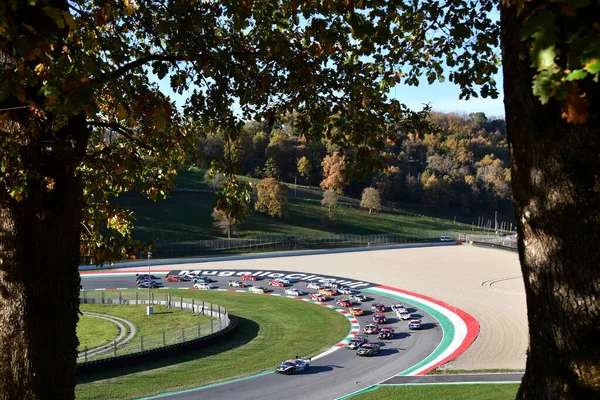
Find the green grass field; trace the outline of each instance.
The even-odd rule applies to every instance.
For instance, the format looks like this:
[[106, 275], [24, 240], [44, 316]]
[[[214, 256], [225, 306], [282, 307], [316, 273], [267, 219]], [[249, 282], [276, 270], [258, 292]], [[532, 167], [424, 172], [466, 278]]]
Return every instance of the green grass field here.
[[[195, 350], [183, 356], [173, 357], [156, 362], [144, 364], [134, 368], [125, 368], [105, 373], [79, 377], [75, 395], [80, 399], [116, 399], [141, 397], [163, 392], [180, 390], [272, 370], [282, 360], [296, 355], [313, 356], [326, 350], [346, 336], [349, 331], [349, 322], [342, 315], [321, 306], [282, 297], [256, 295], [245, 293], [204, 292], [183, 290], [171, 292], [173, 296], [181, 296], [214, 303], [228, 308], [229, 312], [239, 318], [237, 330], [230, 339], [206, 349]], [[321, 335], [309, 335], [308, 332], [321, 332]]]
[[[85, 316], [80, 316], [79, 322], [77, 326], [77, 336], [80, 343], [78, 351], [82, 351], [85, 347], [90, 348], [96, 347], [107, 343], [113, 340], [117, 337], [119, 331], [116, 325], [109, 321], [83, 315]], [[82, 304], [81, 311], [87, 311]]]
[[384, 386], [380, 387], [375, 390], [367, 392], [351, 397], [352, 400], [395, 400], [399, 399], [424, 400], [510, 400], [515, 398], [520, 384], [465, 384], [467, 385], [456, 384], [446, 385], [396, 386]]

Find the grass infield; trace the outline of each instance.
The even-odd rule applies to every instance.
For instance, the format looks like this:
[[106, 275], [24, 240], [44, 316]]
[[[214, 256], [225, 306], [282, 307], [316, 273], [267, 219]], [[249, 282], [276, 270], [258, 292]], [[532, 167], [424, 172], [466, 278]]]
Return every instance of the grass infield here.
[[282, 297], [258, 295], [245, 293], [213, 292], [181, 290], [171, 291], [172, 295], [202, 300], [227, 307], [230, 313], [238, 317], [238, 326], [233, 336], [224, 342], [206, 349], [197, 350], [183, 356], [173, 357], [132, 368], [124, 368], [104, 373], [79, 377], [76, 392], [77, 399], [110, 399], [137, 398], [164, 392], [176, 391], [272, 370], [282, 360], [296, 355], [313, 356], [328, 349], [347, 335], [349, 331], [349, 323], [344, 316], [325, 307]]
[[410, 399], [411, 400], [429, 400], [433, 399], [440, 400], [509, 400], [515, 398], [520, 384], [455, 384], [447, 385], [440, 385], [382, 386], [374, 390], [370, 391], [351, 397], [351, 400], [369, 400], [373, 399], [382, 400]]
[[[117, 327], [114, 323], [103, 319], [86, 316], [80, 316], [79, 322], [77, 326], [77, 336], [80, 343], [78, 351], [82, 351], [85, 347], [92, 348], [105, 344], [113, 340], [117, 337], [119, 331]], [[81, 307], [81, 311], [90, 311], [82, 307]]]

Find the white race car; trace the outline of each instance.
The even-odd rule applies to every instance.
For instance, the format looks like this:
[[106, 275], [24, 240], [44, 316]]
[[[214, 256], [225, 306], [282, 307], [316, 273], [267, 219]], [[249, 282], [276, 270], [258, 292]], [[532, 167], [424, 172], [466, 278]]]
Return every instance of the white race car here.
[[310, 289], [316, 289], [316, 290], [324, 288], [325, 287], [321, 284], [316, 282], [310, 282], [307, 284], [307, 288]]
[[411, 330], [416, 330], [421, 329], [422, 325], [422, 323], [420, 319], [412, 319], [414, 320], [410, 320], [408, 324], [408, 328]]
[[343, 286], [337, 288], [338, 292], [345, 295], [358, 295], [359, 293], [359, 292], [355, 290], [345, 286]]
[[396, 314], [399, 319], [402, 320], [409, 320], [414, 318], [411, 313], [405, 312], [397, 312]]
[[195, 283], [194, 286], [194, 288], [201, 290], [208, 290], [217, 289], [217, 287], [209, 283]]
[[402, 312], [406, 312], [404, 305], [398, 303], [396, 304], [392, 304], [390, 308], [391, 308], [392, 311], [398, 312], [398, 311]]
[[301, 296], [305, 294], [307, 294], [306, 293], [300, 290], [293, 288], [289, 288], [285, 289], [285, 294], [289, 296]]
[[275, 372], [288, 375], [294, 374], [292, 373], [303, 371], [309, 368], [310, 360], [309, 358], [295, 358], [297, 359], [292, 359], [285, 361], [278, 366], [277, 367]]
[[353, 294], [355, 295], [351, 295], [350, 298], [353, 302], [357, 302], [360, 303], [368, 301], [368, 300], [364, 295], [360, 294]]

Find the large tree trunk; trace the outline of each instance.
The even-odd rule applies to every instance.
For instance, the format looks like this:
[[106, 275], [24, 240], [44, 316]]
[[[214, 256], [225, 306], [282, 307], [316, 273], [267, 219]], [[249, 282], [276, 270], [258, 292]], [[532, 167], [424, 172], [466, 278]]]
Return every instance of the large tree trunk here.
[[[544, 106], [532, 95], [532, 71], [528, 45], [519, 40], [520, 28], [528, 13], [517, 14], [517, 6], [503, 2], [501, 22], [505, 105], [508, 135], [512, 159], [512, 187], [519, 238], [518, 243], [519, 255], [524, 277], [528, 310], [530, 341], [525, 375], [518, 395], [519, 399], [583, 399], [600, 398], [600, 171], [600, 99], [597, 90], [590, 89], [590, 82], [583, 84], [593, 108], [587, 121], [579, 125], [568, 124], [561, 117], [561, 107], [554, 99]], [[538, 1], [526, 5], [531, 9], [542, 3]]]
[[29, 153], [30, 164], [39, 172], [54, 179], [55, 183], [51, 190], [42, 179], [28, 181], [29, 192], [26, 198], [18, 202], [2, 191], [0, 197], [0, 399], [65, 399], [74, 398], [76, 356], [78, 343], [76, 332], [78, 316], [80, 280], [78, 272], [82, 186], [75, 173], [75, 158], [71, 152], [66, 152], [63, 157], [32, 152], [24, 147], [24, 154]]

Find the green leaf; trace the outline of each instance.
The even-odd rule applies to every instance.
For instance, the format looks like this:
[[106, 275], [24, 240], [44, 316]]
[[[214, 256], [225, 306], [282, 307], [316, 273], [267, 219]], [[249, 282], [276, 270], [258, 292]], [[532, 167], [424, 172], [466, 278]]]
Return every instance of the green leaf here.
[[573, 71], [566, 76], [566, 80], [569, 81], [584, 79], [588, 74], [588, 72], [587, 72], [582, 69], [578, 69]]
[[556, 52], [554, 46], [551, 46], [544, 49], [538, 50], [537, 61], [538, 71], [543, 70], [549, 69], [553, 64], [554, 66], [554, 61], [556, 56]]

